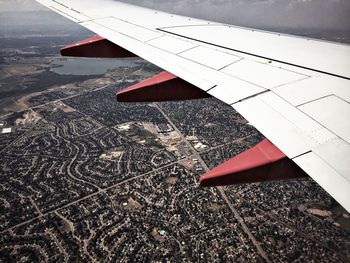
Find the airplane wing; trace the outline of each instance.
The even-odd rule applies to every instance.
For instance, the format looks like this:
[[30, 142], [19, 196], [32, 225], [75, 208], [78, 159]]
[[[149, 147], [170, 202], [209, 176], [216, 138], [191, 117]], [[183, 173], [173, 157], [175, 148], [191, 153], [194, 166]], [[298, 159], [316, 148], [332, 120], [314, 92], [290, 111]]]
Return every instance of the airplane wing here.
[[[260, 131], [276, 148], [271, 150], [277, 159], [271, 158], [261, 151], [254, 150], [254, 154], [240, 159], [245, 162], [253, 156], [256, 160], [265, 159], [256, 163], [257, 166], [273, 162], [282, 156], [286, 157], [299, 167], [317, 182], [343, 206], [350, 212], [350, 50], [350, 46], [317, 40], [239, 27], [180, 16], [109, 0], [36, 0], [42, 4], [99, 35], [98, 40], [106, 39], [121, 51], [141, 57], [171, 73], [170, 77], [162, 75], [162, 80], [172, 80], [176, 77], [198, 89], [204, 94], [209, 94], [230, 105]], [[74, 46], [88, 44], [95, 41], [90, 39]], [[229, 170], [227, 163], [221, 170]], [[138, 90], [140, 86], [131, 89]]]

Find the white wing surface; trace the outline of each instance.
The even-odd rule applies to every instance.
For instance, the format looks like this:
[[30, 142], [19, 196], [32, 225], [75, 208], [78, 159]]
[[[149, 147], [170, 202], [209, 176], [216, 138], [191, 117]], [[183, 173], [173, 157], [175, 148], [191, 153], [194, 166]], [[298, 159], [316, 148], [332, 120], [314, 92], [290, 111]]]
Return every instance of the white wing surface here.
[[101, 36], [207, 92], [213, 96], [230, 105], [241, 114], [265, 136], [314, 179], [342, 205], [350, 212], [350, 46], [346, 45], [238, 27], [175, 15], [109, 0], [39, 0], [37, 1]]

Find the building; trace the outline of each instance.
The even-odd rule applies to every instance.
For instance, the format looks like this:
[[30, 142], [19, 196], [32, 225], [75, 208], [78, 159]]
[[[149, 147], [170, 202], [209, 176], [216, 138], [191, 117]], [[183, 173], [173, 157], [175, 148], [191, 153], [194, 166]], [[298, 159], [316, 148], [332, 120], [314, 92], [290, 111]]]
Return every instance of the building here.
[[3, 134], [7, 134], [12, 132], [12, 128], [3, 128], [1, 133]]
[[161, 123], [163, 124], [157, 124], [157, 128], [159, 133], [164, 133], [173, 131], [173, 129], [170, 125], [166, 123]]

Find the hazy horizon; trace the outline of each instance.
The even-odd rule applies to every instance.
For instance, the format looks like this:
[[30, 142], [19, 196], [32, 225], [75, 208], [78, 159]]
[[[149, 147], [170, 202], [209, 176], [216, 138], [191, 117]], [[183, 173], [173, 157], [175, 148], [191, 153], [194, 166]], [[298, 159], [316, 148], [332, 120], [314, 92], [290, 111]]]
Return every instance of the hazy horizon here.
[[[346, 0], [250, 0], [246, 1], [238, 0], [177, 0], [173, 1], [165, 0], [123, 0], [123, 2], [127, 2], [174, 13], [189, 16], [225, 23], [242, 26], [261, 28], [288, 29], [305, 31], [310, 30], [345, 31], [350, 30], [350, 1]], [[71, 24], [67, 19], [63, 18], [32, 0], [0, 0], [0, 16], [7, 15], [6, 19], [2, 19], [2, 26], [10, 25], [29, 26], [47, 23], [49, 16], [51, 26], [53, 27], [58, 25]], [[17, 15], [10, 16], [11, 12], [32, 12], [32, 11], [46, 11], [46, 15], [42, 12], [40, 16], [35, 19], [29, 20], [19, 19]]]

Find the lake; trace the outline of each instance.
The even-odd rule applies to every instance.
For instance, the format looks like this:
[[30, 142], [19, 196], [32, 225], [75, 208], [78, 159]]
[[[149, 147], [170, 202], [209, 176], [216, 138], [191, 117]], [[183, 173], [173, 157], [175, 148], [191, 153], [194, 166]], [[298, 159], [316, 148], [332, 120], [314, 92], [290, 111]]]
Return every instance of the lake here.
[[86, 59], [82, 58], [68, 58], [70, 59], [59, 60], [52, 63], [53, 68], [51, 68], [51, 71], [61, 75], [100, 75], [105, 74], [108, 70], [113, 69], [120, 67], [132, 67], [137, 66], [140, 61], [141, 60], [133, 58], [131, 59], [106, 59], [90, 58]]

